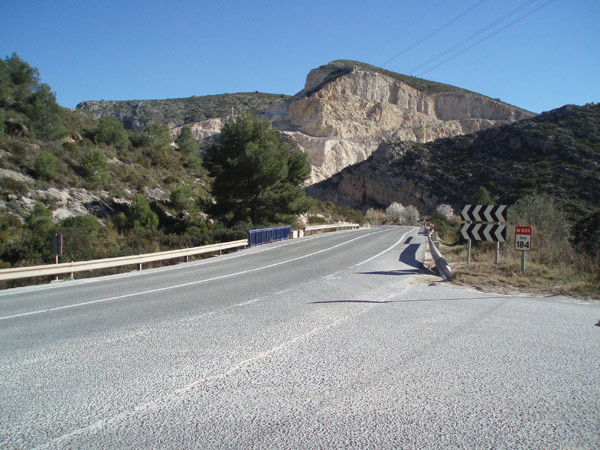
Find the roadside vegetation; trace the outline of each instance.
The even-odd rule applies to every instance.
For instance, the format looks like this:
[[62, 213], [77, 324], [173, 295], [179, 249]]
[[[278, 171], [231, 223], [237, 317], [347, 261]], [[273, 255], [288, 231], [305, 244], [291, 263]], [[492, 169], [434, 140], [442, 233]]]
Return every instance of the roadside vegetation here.
[[[96, 259], [190, 247], [243, 238], [251, 228], [293, 223], [298, 215], [306, 214], [314, 205], [301, 187], [310, 169], [305, 155], [294, 148], [265, 122], [243, 114], [226, 125], [222, 139], [205, 156], [187, 126], [174, 136], [165, 125], [150, 123], [138, 129], [126, 130], [121, 122], [110, 118], [94, 119], [89, 113], [60, 107], [48, 85], [41, 82], [38, 70], [14, 54], [0, 61], [0, 268], [52, 263], [51, 238], [54, 233], [63, 233], [64, 252], [59, 261]], [[15, 280], [0, 287], [29, 284], [32, 280]], [[75, 199], [79, 199], [79, 210], [72, 210]]]
[[[597, 228], [600, 224], [600, 212], [593, 213], [580, 222], [572, 224], [553, 198], [546, 195], [531, 194], [520, 199], [509, 208], [507, 228], [507, 242], [500, 244], [499, 264], [495, 264], [496, 244], [492, 243], [472, 241], [471, 264], [467, 264], [467, 245], [460, 233], [460, 217], [438, 213], [429, 218], [443, 243], [442, 253], [452, 267], [455, 277], [453, 282], [485, 290], [508, 292], [533, 292], [548, 295], [564, 295], [600, 299], [600, 251]], [[525, 274], [521, 270], [521, 252], [514, 251], [514, 228], [519, 225], [533, 227], [533, 249], [526, 254]]]

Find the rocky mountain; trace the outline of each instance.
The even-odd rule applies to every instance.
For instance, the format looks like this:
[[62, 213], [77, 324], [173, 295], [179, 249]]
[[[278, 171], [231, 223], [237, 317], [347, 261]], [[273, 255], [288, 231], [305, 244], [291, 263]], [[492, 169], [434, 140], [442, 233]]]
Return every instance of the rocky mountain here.
[[598, 208], [600, 193], [600, 104], [590, 104], [583, 106], [568, 105], [519, 122], [509, 124], [467, 135], [441, 139], [428, 143], [418, 143], [396, 140], [384, 142], [368, 159], [345, 169], [331, 178], [309, 187], [308, 192], [313, 197], [365, 210], [369, 207], [385, 207], [394, 201], [417, 206], [422, 213], [431, 213], [439, 203], [450, 203], [457, 209], [462, 204], [469, 203], [480, 186], [484, 186], [498, 203], [511, 204], [526, 194], [545, 193], [556, 198], [571, 219], [579, 218]]
[[382, 142], [394, 139], [416, 142], [428, 142], [441, 138], [469, 133], [526, 118], [533, 114], [497, 100], [451, 86], [389, 72], [373, 66], [353, 61], [335, 61], [311, 71], [308, 75], [305, 88], [292, 98], [279, 101], [269, 106], [265, 114], [271, 119], [274, 126], [288, 135], [306, 152], [313, 167], [312, 183], [326, 179], [348, 166], [366, 159]]
[[382, 142], [394, 139], [416, 142], [428, 142], [439, 138], [459, 135], [497, 126], [530, 117], [532, 113], [491, 98], [455, 87], [399, 74], [358, 62], [339, 60], [313, 70], [308, 75], [304, 89], [291, 98], [274, 94], [232, 94], [184, 99], [120, 102], [83, 102], [77, 108], [90, 111], [94, 117], [111, 116], [123, 122], [127, 128], [136, 128], [152, 122], [166, 124], [175, 130], [183, 124], [189, 125], [198, 140], [214, 137], [231, 114], [247, 111], [266, 115], [275, 127], [284, 133], [306, 153], [312, 166], [310, 184], [326, 179], [346, 167], [366, 159]]

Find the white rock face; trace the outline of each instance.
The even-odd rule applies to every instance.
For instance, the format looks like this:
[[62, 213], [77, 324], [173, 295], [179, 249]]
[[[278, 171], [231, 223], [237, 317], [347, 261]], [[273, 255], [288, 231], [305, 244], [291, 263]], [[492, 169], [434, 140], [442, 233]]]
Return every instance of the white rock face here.
[[[229, 116], [224, 117], [212, 118], [185, 125], [190, 127], [193, 136], [199, 142], [203, 140], [219, 134], [223, 126], [229, 118]], [[171, 133], [176, 136], [180, 133], [182, 126], [171, 128]]]
[[[104, 215], [115, 212], [109, 204], [107, 200], [108, 196], [108, 192], [104, 191], [99, 192], [99, 196], [84, 189], [75, 188], [65, 189], [57, 189], [52, 187], [45, 190], [37, 190], [33, 192], [37, 197], [56, 203], [57, 207], [53, 212], [53, 219], [58, 221], [70, 217], [87, 215], [91, 213], [100, 213]], [[36, 202], [33, 202], [30, 207], [31, 210]]]
[[312, 70], [307, 77], [305, 89], [291, 99], [276, 102], [269, 107], [265, 114], [272, 121], [273, 126], [291, 137], [307, 155], [312, 166], [310, 184], [326, 179], [348, 166], [364, 160], [385, 140], [396, 139], [418, 142], [428, 142], [439, 138], [465, 134], [529, 117], [527, 112], [495, 100], [466, 92], [447, 92], [428, 95], [384, 74], [355, 67], [350, 72], [320, 87], [330, 71], [321, 68]]

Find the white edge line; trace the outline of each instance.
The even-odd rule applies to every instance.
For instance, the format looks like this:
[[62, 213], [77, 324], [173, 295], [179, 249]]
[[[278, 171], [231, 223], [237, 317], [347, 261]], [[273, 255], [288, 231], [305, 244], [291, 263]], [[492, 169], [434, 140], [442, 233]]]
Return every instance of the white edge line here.
[[377, 254], [369, 258], [350, 267], [351, 268], [355, 268], [360, 266], [373, 260], [386, 253], [394, 248], [403, 241], [407, 234], [411, 233], [416, 229], [413, 227], [408, 231], [402, 235], [402, 236], [398, 241], [388, 248]]
[[336, 248], [371, 235], [382, 232], [384, 230], [362, 235], [355, 238], [327, 248], [305, 255], [265, 266], [201, 280], [160, 288], [139, 292], [110, 297], [84, 302], [56, 307], [33, 311], [21, 313], [9, 316], [0, 317], [0, 321], [52, 312], [112, 301], [144, 295], [191, 286], [250, 273], [271, 268], [310, 257]]

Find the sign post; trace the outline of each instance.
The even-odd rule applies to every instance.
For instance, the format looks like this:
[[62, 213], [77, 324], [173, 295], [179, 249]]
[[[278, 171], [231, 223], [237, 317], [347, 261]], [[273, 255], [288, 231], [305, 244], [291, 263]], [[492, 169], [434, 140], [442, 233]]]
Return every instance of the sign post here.
[[62, 255], [63, 251], [63, 235], [61, 234], [54, 234], [52, 237], [52, 251], [56, 258], [56, 262], [58, 265], [58, 259], [59, 255]]
[[[63, 235], [61, 234], [54, 234], [52, 237], [52, 251], [55, 256], [55, 263], [58, 264], [59, 262], [59, 255], [62, 255], [63, 251]], [[58, 280], [58, 276], [57, 274], [56, 280]]]
[[522, 251], [521, 258], [521, 267], [522, 273], [525, 273], [526, 257], [526, 252], [531, 251], [533, 243], [532, 236], [532, 227], [528, 226], [517, 226], [515, 229], [515, 251]]

